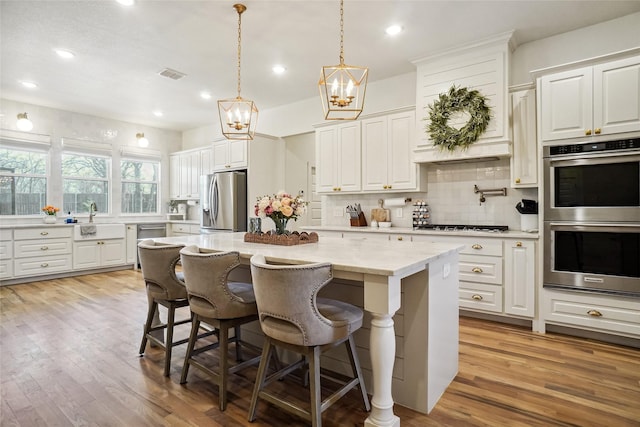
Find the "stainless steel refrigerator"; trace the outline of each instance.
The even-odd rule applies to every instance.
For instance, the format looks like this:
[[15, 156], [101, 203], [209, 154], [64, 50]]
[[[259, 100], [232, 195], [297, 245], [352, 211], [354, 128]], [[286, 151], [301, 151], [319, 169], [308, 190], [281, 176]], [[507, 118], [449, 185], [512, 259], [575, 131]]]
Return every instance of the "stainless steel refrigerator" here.
[[247, 231], [247, 186], [246, 171], [230, 171], [201, 176], [201, 232], [231, 231]]

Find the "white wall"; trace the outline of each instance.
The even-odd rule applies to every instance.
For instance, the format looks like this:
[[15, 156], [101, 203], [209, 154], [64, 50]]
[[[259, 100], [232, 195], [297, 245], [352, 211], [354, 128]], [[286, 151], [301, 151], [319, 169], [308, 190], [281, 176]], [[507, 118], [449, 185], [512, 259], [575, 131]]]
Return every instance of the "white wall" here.
[[[111, 146], [113, 163], [119, 162], [121, 146], [137, 147], [136, 133], [143, 132], [149, 141], [148, 149], [162, 153], [161, 182], [160, 186], [162, 214], [166, 213], [166, 203], [169, 192], [168, 185], [169, 179], [168, 154], [181, 149], [181, 132], [148, 127], [136, 124], [87, 115], [3, 99], [0, 99], [0, 109], [4, 114], [0, 121], [0, 129], [16, 130], [16, 115], [26, 111], [34, 126], [31, 133], [49, 135], [51, 140], [51, 149], [52, 167], [59, 167], [63, 138], [103, 143], [107, 146]], [[120, 219], [120, 203], [121, 193], [119, 169], [112, 168], [112, 191], [111, 212], [107, 215], [105, 207], [99, 207], [97, 221], [104, 222]], [[62, 187], [59, 174], [52, 174], [48, 183], [48, 203], [62, 207]], [[3, 224], [9, 224], [13, 221], [24, 223], [30, 220], [2, 218]], [[154, 217], [144, 216], [143, 219], [166, 218], [159, 215]], [[42, 221], [35, 216], [32, 221]], [[128, 216], [130, 220], [137, 217]]]

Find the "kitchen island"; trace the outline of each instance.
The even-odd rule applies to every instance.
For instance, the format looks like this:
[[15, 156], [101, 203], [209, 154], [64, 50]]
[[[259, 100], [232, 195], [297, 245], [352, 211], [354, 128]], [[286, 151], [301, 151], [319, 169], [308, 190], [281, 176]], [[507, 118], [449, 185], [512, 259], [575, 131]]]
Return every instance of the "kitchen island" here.
[[[332, 263], [334, 280], [360, 284], [363, 291], [363, 308], [371, 316], [369, 344], [371, 376], [367, 391], [372, 394], [372, 410], [364, 426], [400, 426], [400, 420], [393, 412], [394, 401], [400, 404], [425, 413], [429, 413], [458, 371], [458, 253], [462, 247], [458, 245], [405, 242], [374, 242], [366, 240], [322, 237], [319, 242], [294, 246], [281, 246], [243, 242], [244, 233], [218, 233], [153, 239], [159, 242], [179, 243], [224, 251], [239, 251], [242, 264], [248, 265], [252, 255], [262, 253], [269, 262], [291, 264], [326, 262]], [[402, 311], [402, 323], [395, 326], [402, 331], [394, 331], [393, 314]], [[400, 359], [403, 364], [394, 370], [394, 363]]]

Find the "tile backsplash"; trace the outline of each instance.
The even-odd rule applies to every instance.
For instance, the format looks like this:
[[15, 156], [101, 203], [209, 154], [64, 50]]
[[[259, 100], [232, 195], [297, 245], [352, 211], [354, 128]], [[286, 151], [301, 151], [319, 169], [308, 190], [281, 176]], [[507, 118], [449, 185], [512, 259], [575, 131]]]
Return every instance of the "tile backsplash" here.
[[[508, 225], [511, 230], [519, 230], [521, 217], [514, 207], [522, 198], [537, 200], [537, 188], [525, 189], [510, 189], [510, 170], [508, 158], [491, 161], [442, 165], [430, 164], [426, 167], [428, 181], [427, 192], [415, 193], [388, 193], [339, 195], [323, 196], [322, 201], [322, 225], [349, 225], [349, 218], [345, 211], [345, 206], [360, 203], [369, 224], [371, 209], [378, 207], [379, 198], [393, 198], [402, 197], [413, 199], [402, 208], [390, 208], [393, 227], [412, 227], [413, 200], [425, 200], [431, 208], [432, 223], [449, 224]], [[474, 184], [482, 190], [506, 188], [507, 196], [486, 195], [486, 201], [480, 204], [480, 194], [474, 194]]]

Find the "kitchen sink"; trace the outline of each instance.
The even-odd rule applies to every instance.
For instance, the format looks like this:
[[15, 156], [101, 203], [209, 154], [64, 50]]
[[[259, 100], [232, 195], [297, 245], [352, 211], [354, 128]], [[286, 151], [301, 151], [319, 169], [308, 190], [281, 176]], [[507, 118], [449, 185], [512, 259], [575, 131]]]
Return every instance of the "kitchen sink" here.
[[[125, 238], [125, 224], [106, 224], [84, 223], [74, 225], [74, 240], [78, 241], [91, 240], [117, 239], [121, 238]], [[83, 229], [89, 226], [95, 226], [95, 234], [87, 234], [83, 235]]]

